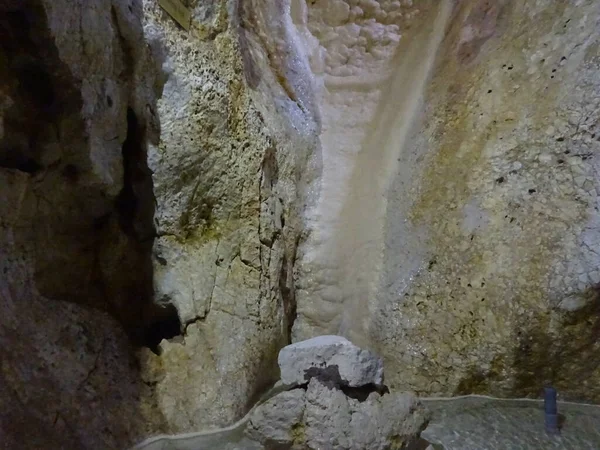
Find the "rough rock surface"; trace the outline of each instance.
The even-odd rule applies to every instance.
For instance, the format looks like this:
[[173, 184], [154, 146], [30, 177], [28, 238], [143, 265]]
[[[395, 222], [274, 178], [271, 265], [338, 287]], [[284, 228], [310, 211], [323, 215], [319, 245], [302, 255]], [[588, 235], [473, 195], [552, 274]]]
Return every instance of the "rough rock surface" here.
[[299, 385], [306, 384], [313, 377], [317, 376], [322, 372], [334, 372], [339, 384], [343, 386], [358, 387], [369, 385], [379, 386], [383, 384], [383, 361], [378, 356], [367, 350], [363, 350], [341, 336], [320, 336], [286, 346], [279, 352], [278, 363], [281, 374], [281, 382], [286, 385]]
[[157, 359], [150, 359], [144, 370], [159, 373], [155, 388], [159, 405], [171, 427], [177, 432], [230, 424], [247, 412], [256, 396], [277, 378], [276, 352], [288, 342], [295, 306], [293, 279], [296, 248], [301, 237], [300, 208], [305, 204], [304, 192], [310, 182], [308, 166], [316, 146], [317, 120], [313, 110], [309, 72], [301, 49], [296, 48], [287, 2], [223, 1], [191, 2], [192, 20], [190, 32], [184, 31], [152, 1], [143, 2], [146, 39], [164, 43], [166, 81], [157, 112], [161, 125], [160, 141], [148, 149], [157, 205], [155, 217], [157, 236], [153, 250], [155, 300], [172, 312], [155, 326], [165, 331]]
[[[144, 434], [228, 424], [244, 413], [262, 388], [276, 376], [276, 351], [288, 342], [298, 302], [294, 339], [339, 332], [346, 311], [356, 315], [344, 324], [385, 357], [389, 386], [433, 394], [485, 392], [501, 395], [535, 395], [541, 383], [550, 381], [567, 397], [600, 401], [598, 251], [600, 220], [597, 209], [599, 132], [600, 4], [592, 0], [568, 1], [466, 0], [455, 3], [423, 105], [414, 112], [413, 136], [387, 156], [400, 167], [389, 179], [378, 175], [394, 168], [379, 152], [393, 150], [397, 134], [386, 131], [406, 128], [406, 122], [395, 122], [404, 97], [388, 90], [398, 84], [412, 87], [410, 65], [424, 54], [420, 31], [435, 28], [438, 0], [189, 1], [193, 16], [189, 33], [182, 31], [154, 0], [0, 0], [0, 334], [0, 429], [3, 445], [13, 448], [121, 448]], [[326, 241], [338, 235], [349, 244], [340, 260], [323, 258]], [[320, 201], [305, 218], [312, 231], [304, 248], [300, 210], [319, 197]], [[352, 411], [357, 400], [329, 391], [331, 406]], [[357, 174], [386, 195], [348, 188]], [[385, 220], [365, 213], [372, 202], [385, 208]], [[317, 132], [324, 148], [322, 180], [319, 175]], [[153, 348], [143, 350], [136, 361], [130, 343]], [[348, 210], [352, 213], [341, 235], [337, 226]], [[345, 308], [348, 297], [358, 301], [358, 308]]]
[[161, 83], [155, 78], [161, 57], [142, 44], [141, 3], [104, 0], [0, 1], [0, 178], [0, 432], [0, 447], [14, 449], [93, 449], [122, 448], [151, 431], [164, 429], [162, 418], [152, 401], [152, 391], [143, 381], [129, 340], [141, 341], [152, 290], [150, 265], [153, 201], [149, 175], [145, 166], [145, 145], [158, 131], [152, 116]]
[[[373, 449], [410, 448], [418, 442], [420, 433], [428, 424], [429, 414], [413, 394], [377, 393], [376, 386], [382, 383], [383, 368], [379, 359], [369, 352], [363, 351], [345, 339], [338, 336], [322, 336], [285, 347], [278, 353], [283, 385], [301, 385], [278, 394], [259, 406], [251, 413], [246, 429], [246, 435], [264, 445], [266, 449], [328, 450], [339, 449], [368, 450]], [[331, 368], [335, 368], [336, 377], [329, 377]], [[357, 366], [357, 372], [349, 370], [353, 365]], [[348, 382], [354, 389], [348, 390]]]
[[[427, 9], [428, 2], [394, 2], [399, 14], [409, 21], [407, 12], [420, 9], [411, 31], [398, 22], [397, 33], [410, 37], [395, 60], [390, 52], [370, 52], [364, 48], [392, 46], [389, 2], [309, 2], [305, 33], [321, 43], [311, 66], [315, 75], [324, 74], [325, 92], [320, 100], [323, 121], [324, 191], [312, 219], [313, 233], [301, 252], [303, 272], [297, 283], [298, 319], [293, 327], [295, 341], [327, 333], [343, 334], [383, 355], [389, 386], [434, 395], [489, 393], [504, 396], [536, 396], [544, 382], [554, 383], [566, 398], [600, 401], [600, 355], [597, 334], [600, 302], [597, 246], [600, 241], [598, 206], [599, 97], [600, 87], [600, 3], [590, 0], [562, 2], [539, 0], [533, 2], [468, 0], [455, 3], [422, 104], [403, 117], [394, 115], [404, 107], [400, 100], [411, 83], [395, 83], [394, 68], [402, 69], [402, 61], [413, 56], [410, 39], [422, 24], [433, 21], [435, 11]], [[398, 167], [388, 179], [375, 170], [387, 144]], [[323, 244], [340, 233], [347, 249], [338, 259], [328, 258]], [[385, 186], [377, 197], [352, 189], [351, 183], [360, 178]], [[373, 59], [361, 57], [365, 52], [393, 73], [382, 82], [369, 72]], [[407, 140], [394, 141], [407, 116], [413, 119]], [[380, 200], [384, 218], [365, 212]], [[330, 21], [326, 9], [335, 8], [344, 20]], [[346, 311], [354, 311], [346, 330], [339, 330]], [[344, 73], [338, 61], [347, 57], [353, 73]], [[344, 221], [346, 234], [340, 232], [344, 210], [358, 220]], [[362, 36], [371, 46], [361, 46]]]
[[393, 448], [401, 449], [412, 448], [419, 440], [420, 433], [427, 425], [430, 415], [412, 394], [387, 394], [383, 395], [373, 392], [363, 401], [348, 397], [341, 390], [324, 384], [316, 378], [311, 378], [306, 391], [300, 388], [279, 394], [256, 409], [252, 415], [246, 429], [247, 435], [263, 444], [267, 450], [273, 449], [318, 450], [350, 449], [355, 450], [381, 450]]
[[285, 2], [191, 1], [193, 16], [190, 32], [183, 32], [154, 0], [0, 1], [0, 275], [0, 343], [4, 349], [0, 364], [0, 441], [9, 448], [123, 448], [146, 435], [229, 423], [246, 411], [263, 386], [277, 376], [276, 357], [278, 349], [287, 343], [295, 308], [293, 279], [296, 246], [301, 238], [298, 209], [305, 203], [302, 192], [312, 182], [307, 175], [318, 169], [313, 153], [318, 122], [313, 111], [303, 57], [296, 54]]
[[246, 430], [247, 436], [261, 443], [267, 448], [292, 448], [296, 442], [296, 446], [301, 444], [304, 437], [301, 433], [301, 425], [305, 408], [305, 398], [306, 392], [302, 389], [295, 389], [290, 391], [282, 392], [266, 402], [255, 410], [252, 414]]
[[[410, 182], [404, 174], [397, 177], [390, 192], [390, 214], [386, 228], [385, 274], [381, 286], [388, 286], [377, 299], [371, 326], [371, 338], [386, 361], [389, 385], [434, 394], [489, 393], [500, 396], [538, 396], [541, 384], [552, 383], [566, 398], [600, 402], [600, 344], [597, 332], [600, 323], [599, 266], [600, 218], [598, 211], [600, 128], [600, 45], [600, 3], [593, 1], [566, 2], [538, 1], [530, 3], [469, 1], [461, 3], [441, 49], [439, 64], [426, 94], [423, 127], [406, 150], [408, 155], [423, 155], [422, 164], [412, 165], [414, 177]], [[418, 253], [403, 251], [407, 242], [418, 243]], [[406, 204], [409, 191], [415, 201]], [[406, 219], [404, 233], [398, 227]], [[401, 165], [411, 167], [405, 159]]]

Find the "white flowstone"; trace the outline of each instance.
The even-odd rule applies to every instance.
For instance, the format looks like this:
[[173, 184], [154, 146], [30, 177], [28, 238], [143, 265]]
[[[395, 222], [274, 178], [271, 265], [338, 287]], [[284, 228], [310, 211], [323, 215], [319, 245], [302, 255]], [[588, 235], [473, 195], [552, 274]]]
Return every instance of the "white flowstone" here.
[[336, 367], [339, 374], [339, 383], [344, 386], [353, 387], [359, 387], [372, 384], [378, 386], [383, 384], [383, 360], [370, 351], [359, 348], [343, 337], [332, 335], [326, 335], [313, 338], [286, 346], [280, 351], [278, 361], [281, 373], [281, 381], [287, 385], [298, 385], [307, 384], [311, 378], [327, 370], [329, 376]]

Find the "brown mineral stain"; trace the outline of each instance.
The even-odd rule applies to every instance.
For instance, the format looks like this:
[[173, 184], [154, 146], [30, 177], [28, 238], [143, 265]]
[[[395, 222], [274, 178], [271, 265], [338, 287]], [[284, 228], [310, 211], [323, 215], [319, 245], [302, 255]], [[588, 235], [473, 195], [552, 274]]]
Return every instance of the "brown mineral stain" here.
[[468, 64], [474, 60], [478, 55], [482, 47], [496, 32], [498, 28], [499, 20], [500, 15], [507, 2], [503, 1], [482, 0], [470, 5], [473, 5], [463, 25], [462, 32], [457, 55], [459, 61], [463, 64]]

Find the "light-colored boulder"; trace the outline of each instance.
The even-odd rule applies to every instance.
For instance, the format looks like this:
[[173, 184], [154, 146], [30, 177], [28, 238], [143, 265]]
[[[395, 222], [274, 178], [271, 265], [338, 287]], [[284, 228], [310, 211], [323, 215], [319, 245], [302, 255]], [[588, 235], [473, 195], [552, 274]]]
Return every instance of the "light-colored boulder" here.
[[246, 435], [260, 442], [268, 450], [379, 450], [412, 448], [420, 440], [420, 434], [428, 424], [430, 414], [412, 393], [381, 395], [373, 391], [363, 402], [348, 396], [341, 390], [312, 378], [306, 389], [298, 388], [277, 395], [257, 408], [252, 414], [245, 431]]
[[305, 406], [305, 392], [302, 388], [280, 393], [257, 408], [251, 416], [246, 429], [246, 434], [251, 438], [261, 443], [268, 449], [289, 449], [300, 446], [304, 442], [303, 427], [302, 423]]
[[288, 385], [298, 385], [307, 384], [311, 378], [316, 377], [329, 382], [337, 386], [360, 387], [368, 385], [379, 386], [383, 384], [383, 361], [378, 356], [367, 350], [359, 348], [341, 336], [328, 335], [320, 336], [286, 346], [279, 353], [278, 362], [281, 373], [281, 381]]

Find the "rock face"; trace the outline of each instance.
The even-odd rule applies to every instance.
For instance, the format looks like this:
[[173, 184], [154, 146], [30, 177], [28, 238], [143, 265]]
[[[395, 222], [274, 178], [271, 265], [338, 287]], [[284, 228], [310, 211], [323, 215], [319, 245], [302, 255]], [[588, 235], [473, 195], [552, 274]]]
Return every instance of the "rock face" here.
[[[303, 271], [297, 283], [298, 317], [294, 325], [295, 341], [322, 334], [341, 333], [384, 356], [389, 386], [435, 395], [487, 393], [503, 396], [537, 396], [542, 383], [551, 382], [568, 398], [600, 401], [600, 356], [597, 335], [600, 302], [597, 247], [599, 237], [597, 153], [600, 149], [598, 122], [600, 6], [596, 1], [563, 2], [559, 7], [551, 0], [530, 2], [469, 0], [453, 3], [421, 101], [414, 104], [412, 94], [420, 84], [412, 75], [423, 63], [432, 34], [426, 27], [440, 18], [446, 2], [402, 2], [394, 7], [383, 1], [369, 9], [364, 2], [309, 2], [305, 32], [322, 43], [312, 66], [315, 76], [323, 74], [325, 93], [319, 98], [323, 124], [324, 186], [328, 186], [314, 211], [312, 235], [301, 252]], [[346, 11], [343, 21], [332, 21], [324, 11], [336, 4], [335, 11]], [[373, 66], [384, 67], [383, 79], [373, 75]], [[348, 58], [348, 71], [338, 65], [338, 56]], [[403, 34], [397, 46], [392, 34]], [[378, 33], [371, 32], [374, 23], [380, 24]], [[361, 36], [372, 45], [362, 47]]]
[[64, 1], [29, 0], [0, 2], [0, 261], [0, 343], [4, 349], [0, 365], [0, 432], [2, 444], [11, 448], [124, 448], [150, 433], [184, 431], [231, 422], [248, 409], [255, 395], [276, 376], [276, 351], [288, 342], [295, 309], [293, 278], [296, 247], [301, 239], [300, 209], [306, 202], [303, 192], [311, 186], [310, 174], [319, 170], [315, 156], [318, 121], [311, 102], [310, 78], [304, 72], [305, 60], [297, 50], [286, 2], [191, 1], [192, 21], [189, 33], [182, 31], [154, 0], [116, 0]]
[[302, 444], [305, 437], [303, 434], [302, 423], [305, 407], [305, 401], [306, 391], [302, 389], [295, 389], [293, 390], [284, 392], [277, 395], [263, 404], [254, 411], [247, 426], [246, 432], [248, 436], [264, 445], [267, 448], [293, 448], [295, 443], [296, 447]]
[[[494, 2], [472, 1], [460, 5], [440, 52], [441, 57], [424, 100], [428, 106], [422, 118], [423, 127], [406, 150], [408, 154], [423, 154], [423, 164], [413, 166], [419, 175], [410, 182], [399, 174], [390, 190], [390, 208], [399, 215], [390, 215], [386, 225], [385, 273], [381, 291], [371, 325], [372, 338], [387, 361], [390, 384], [433, 394], [489, 393], [501, 396], [538, 396], [542, 383], [553, 383], [566, 398], [600, 402], [600, 344], [596, 337], [599, 324], [598, 259], [596, 247], [600, 237], [600, 223], [597, 209], [599, 132], [600, 46], [600, 5], [592, 0], [561, 4], [559, 10], [551, 0], [525, 4], [515, 1]], [[418, 242], [421, 251], [413, 254], [399, 250], [408, 242]], [[398, 240], [398, 224], [407, 219], [406, 237]], [[409, 188], [417, 193], [410, 205], [404, 202]], [[416, 264], [410, 273], [400, 269]]]
[[151, 301], [152, 289], [150, 258], [154, 201], [145, 155], [146, 142], [158, 132], [153, 116], [161, 82], [156, 77], [161, 55], [144, 46], [141, 3], [105, 0], [77, 1], [0, 1], [0, 205], [0, 409], [0, 440], [3, 448], [22, 449], [45, 448], [122, 448], [153, 430], [165, 429], [163, 420], [152, 399], [152, 390], [144, 383], [130, 342], [142, 342], [145, 316], [152, 313]]
[[[321, 0], [190, 0], [191, 28], [185, 32], [152, 0], [0, 0], [0, 346], [0, 435], [9, 448], [121, 448], [150, 433], [186, 431], [231, 423], [246, 412], [261, 390], [277, 377], [277, 351], [288, 343], [323, 334], [342, 333], [384, 356], [389, 386], [434, 395], [481, 393], [516, 396], [535, 395], [543, 382], [551, 382], [567, 398], [600, 401], [599, 294], [598, 152], [600, 148], [600, 5], [594, 0], [555, 1]], [[371, 354], [333, 338], [311, 342], [310, 358], [301, 344], [284, 355], [286, 381], [305, 385], [277, 399], [274, 409], [287, 409], [280, 417], [264, 409], [254, 428], [272, 445], [349, 446], [361, 441], [350, 424], [359, 422], [371, 444], [385, 446], [421, 427], [405, 409], [416, 408], [414, 400], [373, 393], [361, 402], [347, 389], [381, 383], [381, 362]], [[377, 433], [371, 430], [367, 415], [380, 418]], [[385, 422], [395, 413], [403, 422]]]
[[[298, 365], [308, 365], [309, 359], [316, 363], [306, 370], [308, 386], [280, 393], [257, 408], [252, 414], [246, 428], [246, 434], [261, 443], [267, 449], [325, 450], [342, 449], [365, 450], [402, 449], [413, 448], [419, 440], [420, 433], [428, 424], [429, 414], [413, 394], [379, 394], [373, 390], [373, 384], [355, 386], [365, 388], [361, 398], [350, 397], [351, 393], [342, 389], [347, 385], [340, 380], [322, 379], [319, 372], [323, 367], [321, 363], [324, 345], [315, 345], [314, 339], [283, 348], [279, 358], [282, 375], [287, 365], [293, 365], [292, 359], [294, 354], [298, 357]], [[350, 343], [335, 336], [324, 336], [323, 340], [330, 341], [327, 347], [331, 350], [335, 343], [354, 348]], [[349, 357], [344, 366], [355, 361], [353, 353], [347, 352]], [[297, 352], [297, 347], [304, 345], [303, 352]], [[309, 351], [313, 351], [313, 359], [308, 358]], [[341, 353], [337, 353], [340, 362], [343, 357]]]
[[383, 363], [381, 359], [369, 351], [361, 349], [343, 337], [337, 336], [320, 336], [284, 347], [279, 353], [278, 362], [280, 369], [282, 383], [286, 385], [299, 385], [306, 384], [311, 378], [322, 376], [337, 380], [340, 385], [351, 387], [359, 387], [368, 385], [379, 386], [383, 384]]
[[312, 171], [309, 165], [316, 149], [318, 124], [312, 103], [311, 78], [301, 49], [296, 46], [287, 2], [239, 1], [192, 2], [192, 25], [189, 33], [178, 27], [153, 0], [144, 4], [145, 31], [148, 40], [164, 43], [166, 80], [157, 112], [161, 125], [160, 141], [148, 149], [157, 205], [155, 217], [157, 236], [153, 250], [155, 300], [172, 312], [155, 326], [175, 324], [171, 333], [163, 333], [158, 358], [149, 358], [146, 370], [157, 373], [156, 394], [163, 413], [174, 432], [229, 425], [249, 410], [252, 399], [277, 378], [276, 352], [288, 342], [295, 309], [294, 286], [295, 255], [302, 228], [300, 213]]

